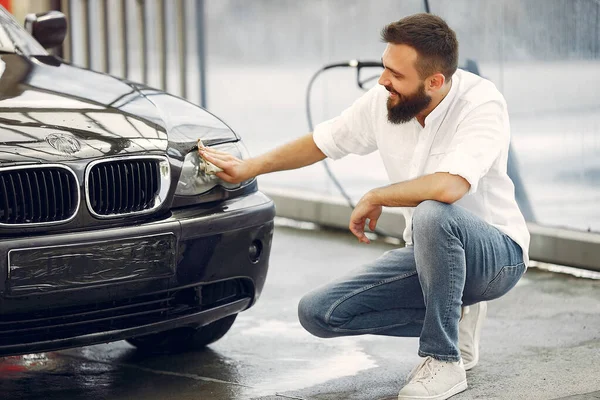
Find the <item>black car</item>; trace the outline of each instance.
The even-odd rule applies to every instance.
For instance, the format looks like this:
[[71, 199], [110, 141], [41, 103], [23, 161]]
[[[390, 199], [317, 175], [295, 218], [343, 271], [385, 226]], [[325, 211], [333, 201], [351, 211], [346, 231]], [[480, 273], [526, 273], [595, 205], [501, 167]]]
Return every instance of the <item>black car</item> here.
[[53, 13], [28, 20], [32, 36], [19, 26], [8, 12], [0, 8], [0, 356], [30, 353], [125, 339], [143, 350], [174, 351], [199, 348], [220, 338], [228, 331], [238, 314], [256, 303], [266, 278], [273, 231], [274, 206], [271, 200], [258, 191], [255, 179], [234, 186], [206, 173], [196, 151], [197, 140], [242, 158], [248, 157], [242, 141], [228, 126], [207, 111], [184, 100], [140, 84], [70, 65], [43, 50], [63, 41], [66, 25], [63, 14]]

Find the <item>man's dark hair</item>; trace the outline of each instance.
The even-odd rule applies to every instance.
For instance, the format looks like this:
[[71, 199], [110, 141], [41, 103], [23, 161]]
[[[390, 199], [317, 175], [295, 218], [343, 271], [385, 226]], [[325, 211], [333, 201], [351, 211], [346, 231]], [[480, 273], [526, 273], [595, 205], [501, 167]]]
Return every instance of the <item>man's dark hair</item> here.
[[409, 16], [385, 26], [381, 32], [382, 40], [387, 43], [408, 45], [416, 50], [418, 54], [416, 68], [421, 78], [423, 79], [437, 72], [441, 72], [448, 82], [456, 70], [458, 63], [458, 43], [455, 32], [451, 29], [443, 19], [437, 16], [425, 13], [420, 13]]

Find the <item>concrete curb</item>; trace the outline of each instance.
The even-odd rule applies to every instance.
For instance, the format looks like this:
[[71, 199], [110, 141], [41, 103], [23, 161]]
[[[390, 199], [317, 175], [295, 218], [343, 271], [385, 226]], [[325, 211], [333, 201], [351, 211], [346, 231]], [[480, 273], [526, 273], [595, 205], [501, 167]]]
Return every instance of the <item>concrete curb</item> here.
[[[541, 226], [534, 223], [527, 223], [531, 235], [530, 256], [532, 260], [596, 271], [600, 271], [600, 233], [582, 232], [559, 228]], [[310, 222], [324, 226], [346, 229], [352, 211], [344, 199], [336, 196], [306, 191], [306, 190], [277, 187], [261, 187], [261, 191], [275, 201], [277, 216], [296, 220]], [[384, 234], [401, 240], [405, 225], [404, 217], [399, 211], [392, 209], [384, 209], [384, 213], [378, 224], [378, 230]]]
[[[347, 229], [352, 210], [344, 199], [340, 197], [297, 189], [268, 187], [264, 189], [261, 185], [260, 190], [272, 199], [275, 203], [277, 216], [314, 223], [323, 226]], [[386, 235], [402, 240], [402, 236], [405, 226], [404, 216], [399, 211], [387, 208], [383, 213], [378, 223], [377, 230]]]

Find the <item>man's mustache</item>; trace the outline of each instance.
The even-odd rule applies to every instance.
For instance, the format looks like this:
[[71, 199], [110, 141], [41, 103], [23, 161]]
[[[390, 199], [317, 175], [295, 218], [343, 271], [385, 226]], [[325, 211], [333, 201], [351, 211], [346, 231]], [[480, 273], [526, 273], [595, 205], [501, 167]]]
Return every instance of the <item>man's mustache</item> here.
[[389, 86], [384, 86], [388, 92], [396, 94], [400, 94], [391, 87]]

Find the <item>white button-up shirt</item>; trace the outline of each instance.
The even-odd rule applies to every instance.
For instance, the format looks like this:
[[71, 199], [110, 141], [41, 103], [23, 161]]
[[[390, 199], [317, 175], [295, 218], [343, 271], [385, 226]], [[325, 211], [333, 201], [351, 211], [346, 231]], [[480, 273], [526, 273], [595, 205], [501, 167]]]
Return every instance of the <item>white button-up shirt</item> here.
[[[314, 131], [314, 141], [323, 153], [334, 160], [350, 154], [364, 155], [379, 150], [390, 181], [395, 183], [438, 172], [445, 172], [461, 176], [471, 184], [469, 192], [455, 203], [465, 208], [509, 236], [523, 249], [524, 262], [528, 264], [529, 233], [524, 219], [516, 203], [514, 186], [507, 173], [507, 164], [510, 139], [510, 128], [506, 102], [493, 83], [469, 72], [457, 70], [452, 79], [450, 91], [443, 100], [425, 119], [425, 127], [421, 126], [415, 118], [405, 124], [393, 124], [388, 121], [386, 104], [389, 93], [383, 86], [377, 85], [357, 100], [339, 116], [318, 125]], [[403, 234], [404, 242], [412, 244], [412, 217], [415, 207], [402, 207], [406, 222], [406, 228]]]

